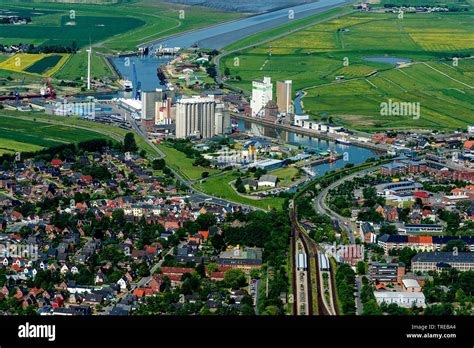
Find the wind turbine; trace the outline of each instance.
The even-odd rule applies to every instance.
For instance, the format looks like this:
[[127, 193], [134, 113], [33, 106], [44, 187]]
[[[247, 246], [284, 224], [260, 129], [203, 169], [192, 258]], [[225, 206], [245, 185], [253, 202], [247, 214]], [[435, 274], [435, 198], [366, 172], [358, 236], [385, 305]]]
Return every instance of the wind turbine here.
[[88, 54], [88, 62], [87, 79], [87, 89], [90, 90], [91, 86], [90, 87], [91, 71], [91, 57], [92, 51], [91, 42], [90, 45], [89, 49], [86, 50]]

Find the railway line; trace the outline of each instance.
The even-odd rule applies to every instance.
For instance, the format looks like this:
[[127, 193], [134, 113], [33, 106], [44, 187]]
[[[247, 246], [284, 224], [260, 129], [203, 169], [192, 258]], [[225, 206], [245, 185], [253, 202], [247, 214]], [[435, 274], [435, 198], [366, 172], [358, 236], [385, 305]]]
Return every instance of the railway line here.
[[[292, 240], [292, 252], [294, 265], [292, 274], [293, 280], [293, 288], [294, 300], [292, 312], [297, 315], [301, 314], [301, 310], [302, 302], [306, 302], [307, 311], [303, 315], [339, 315], [335, 285], [335, 280], [333, 267], [328, 267], [329, 281], [330, 295], [331, 297], [329, 303], [324, 298], [324, 287], [320, 262], [318, 246], [299, 225], [296, 212], [296, 208], [293, 201], [290, 205], [290, 215], [292, 230], [291, 236]], [[307, 259], [306, 282], [306, 301], [302, 301], [300, 294], [300, 288], [297, 287], [302, 283], [297, 279], [301, 273], [298, 269], [298, 252], [298, 247], [302, 248]], [[316, 289], [313, 288], [311, 269], [311, 261], [315, 262], [316, 276], [314, 280]], [[315, 312], [313, 306], [313, 290], [316, 290], [316, 298], [317, 308]]]

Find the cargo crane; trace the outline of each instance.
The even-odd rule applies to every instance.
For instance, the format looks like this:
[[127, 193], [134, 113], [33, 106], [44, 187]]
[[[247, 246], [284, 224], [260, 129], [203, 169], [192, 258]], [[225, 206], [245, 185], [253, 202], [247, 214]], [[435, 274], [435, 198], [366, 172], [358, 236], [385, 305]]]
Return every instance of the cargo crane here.
[[137, 100], [141, 100], [141, 82], [139, 81], [138, 80], [135, 63], [133, 63], [133, 87], [135, 88], [134, 97]]

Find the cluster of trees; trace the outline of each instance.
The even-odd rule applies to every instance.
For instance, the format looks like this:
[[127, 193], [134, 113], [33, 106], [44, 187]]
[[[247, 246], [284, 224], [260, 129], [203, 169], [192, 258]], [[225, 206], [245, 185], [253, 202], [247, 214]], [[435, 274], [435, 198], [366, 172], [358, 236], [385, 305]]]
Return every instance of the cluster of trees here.
[[[233, 245], [254, 246], [264, 248], [264, 258], [272, 267], [278, 267], [284, 263], [290, 227], [287, 213], [274, 211], [267, 213], [260, 211], [254, 211], [247, 214], [239, 213], [234, 213], [231, 218], [244, 223], [243, 227], [233, 227], [227, 224], [223, 228], [223, 236], [215, 237], [211, 241], [216, 249], [222, 249], [226, 245]], [[224, 238], [219, 242], [218, 238]]]
[[[64, 53], [73, 54], [77, 53], [78, 47], [77, 42], [73, 40], [71, 46], [58, 45], [44, 45], [36, 46], [33, 44], [28, 44], [24, 50], [25, 53], [32, 54], [37, 54], [60, 53]], [[4, 45], [0, 45], [0, 52], [5, 52], [8, 47]], [[0, 18], [0, 24], [2, 24], [2, 20], [5, 20], [5, 18]], [[17, 46], [24, 46], [20, 42]]]
[[442, 209], [441, 208], [438, 212], [438, 217], [442, 220], [446, 222], [446, 232], [451, 235], [455, 235], [460, 226], [461, 220], [461, 218], [458, 212], [454, 211], [449, 211]]
[[[80, 142], [76, 144], [63, 144], [54, 146], [34, 152], [22, 152], [21, 157], [23, 160], [28, 159], [33, 159], [36, 161], [49, 161], [54, 158], [65, 159], [67, 154], [76, 155], [86, 152], [93, 152], [102, 151], [103, 148], [108, 147], [116, 148], [116, 143], [103, 139], [94, 139], [96, 140], [91, 140]], [[14, 162], [15, 158], [15, 154], [3, 154], [0, 158], [0, 162], [4, 166], [11, 166], [10, 164]]]
[[373, 208], [370, 208], [370, 209], [363, 211], [359, 212], [358, 215], [358, 220], [362, 221], [375, 222], [383, 222], [384, 220], [383, 216], [379, 213]]
[[[244, 274], [241, 270], [235, 269], [227, 271], [224, 275], [224, 280], [220, 282], [214, 282], [206, 277], [204, 265], [198, 264], [193, 272], [183, 274], [181, 287], [173, 289], [168, 278], [163, 277], [164, 288], [162, 292], [152, 297], [148, 297], [143, 305], [142, 304], [137, 312], [139, 315], [150, 314], [204, 315], [212, 314], [210, 309], [204, 302], [210, 298], [209, 294], [217, 294], [221, 303], [215, 311], [214, 315], [255, 315], [252, 298], [248, 295], [244, 296], [241, 301], [242, 307], [238, 308], [231, 305], [236, 301], [229, 296], [228, 288], [237, 289], [247, 285], [246, 278]], [[189, 303], [185, 298], [186, 295], [194, 295], [198, 297], [195, 303]], [[213, 268], [213, 263], [207, 266]]]
[[124, 153], [125, 152], [134, 152], [138, 150], [138, 146], [137, 146], [135, 138], [133, 133], [129, 132], [125, 135], [124, 139], [123, 148]]
[[392, 249], [389, 251], [389, 255], [392, 256], [397, 256], [398, 261], [404, 263], [406, 267], [410, 267], [411, 263], [411, 259], [417, 254], [417, 251], [413, 249], [409, 248], [404, 248], [400, 249]]
[[265, 263], [265, 267], [270, 267], [272, 275], [269, 280], [269, 293], [268, 297], [261, 297], [259, 301], [259, 312], [263, 314], [282, 314], [285, 312], [280, 298], [280, 293], [288, 291], [288, 277], [284, 267], [287, 258], [288, 242], [290, 228], [290, 224], [287, 211], [274, 211], [267, 213], [260, 211], [254, 211], [247, 214], [240, 211], [226, 216], [227, 222], [240, 221], [243, 225], [240, 227], [233, 227], [229, 225], [224, 226], [222, 235], [217, 234], [211, 238], [211, 242], [214, 248], [218, 250], [223, 250], [226, 245], [239, 245], [251, 247], [258, 247], [263, 248], [263, 259]]
[[342, 308], [343, 313], [346, 315], [355, 315], [355, 300], [354, 293], [355, 273], [349, 264], [343, 264], [337, 269], [335, 278], [338, 297]]
[[246, 193], [246, 189], [244, 185], [243, 184], [241, 177], [240, 176], [236, 179], [235, 186], [237, 191], [241, 193]]
[[363, 188], [363, 198], [366, 200], [362, 206], [372, 208], [377, 204], [383, 204], [384, 202], [383, 198], [377, 197], [376, 190], [373, 186], [380, 182], [381, 180], [380, 176], [369, 176], [367, 175], [361, 178], [357, 177], [351, 180], [345, 182], [329, 192], [330, 196], [329, 203], [330, 207], [341, 215], [347, 217], [351, 217], [351, 208], [359, 206], [359, 203], [355, 202], [354, 192], [356, 189]]
[[23, 17], [19, 16], [9, 16], [11, 17], [6, 16], [4, 17], [0, 17], [0, 24], [12, 24], [17, 23], [23, 21], [27, 21], [25, 22], [30, 23], [31, 21], [31, 17], [27, 16]]
[[390, 235], [394, 235], [398, 234], [398, 230], [396, 226], [392, 224], [383, 224], [380, 228], [380, 235], [388, 234]]

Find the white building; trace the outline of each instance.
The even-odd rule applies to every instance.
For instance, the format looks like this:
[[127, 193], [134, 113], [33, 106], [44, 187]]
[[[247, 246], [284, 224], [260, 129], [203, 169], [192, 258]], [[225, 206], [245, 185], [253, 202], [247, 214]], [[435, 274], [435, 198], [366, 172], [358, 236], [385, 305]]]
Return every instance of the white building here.
[[213, 96], [205, 97], [196, 96], [188, 98], [183, 98], [178, 101], [176, 105], [176, 138], [185, 138], [191, 136], [195, 136], [205, 138], [209, 138], [218, 134], [222, 134], [230, 127], [230, 117], [223, 104], [216, 101]]
[[294, 125], [302, 127], [305, 123], [305, 122], [309, 124], [309, 116], [307, 115], [295, 115], [294, 118]]
[[469, 125], [467, 128], [469, 134], [474, 134], [474, 125]]
[[396, 291], [395, 291], [383, 291], [379, 292], [374, 292], [375, 299], [379, 305], [383, 303], [389, 304], [394, 303], [401, 307], [410, 308], [414, 305], [417, 307], [426, 307], [425, 298], [424, 294], [421, 292]]
[[262, 115], [264, 109], [268, 102], [273, 100], [273, 85], [271, 82], [271, 78], [266, 76], [262, 81], [252, 81], [252, 95], [251, 104], [252, 116]]
[[258, 187], [276, 187], [278, 179], [279, 178], [275, 175], [270, 175], [266, 174], [261, 176], [258, 182]]

